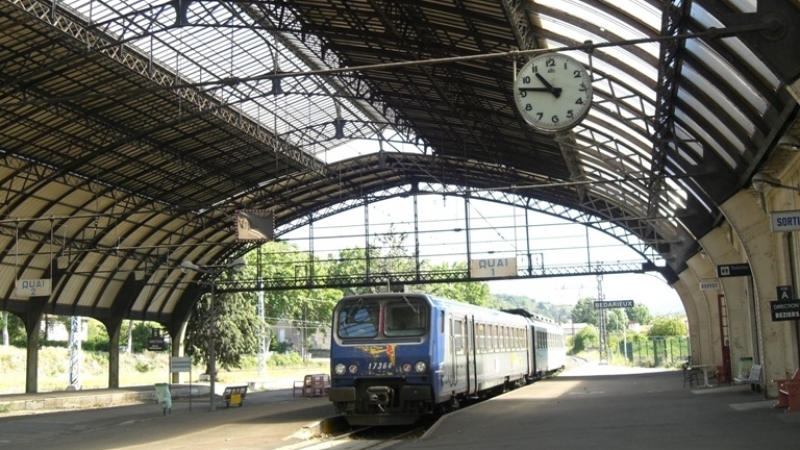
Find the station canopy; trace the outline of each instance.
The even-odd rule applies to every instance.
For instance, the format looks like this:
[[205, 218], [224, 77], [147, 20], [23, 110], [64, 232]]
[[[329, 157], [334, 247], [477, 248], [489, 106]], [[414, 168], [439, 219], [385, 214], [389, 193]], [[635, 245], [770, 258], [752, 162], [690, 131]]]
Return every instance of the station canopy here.
[[[0, 0], [0, 138], [2, 193], [0, 309], [29, 313], [36, 298], [18, 298], [14, 280], [53, 278], [52, 296], [37, 307], [46, 312], [168, 321], [185, 317], [196, 298], [189, 288], [193, 275], [181, 273], [179, 262], [213, 263], [240, 255], [254, 245], [237, 241], [232, 229], [237, 210], [272, 210], [277, 235], [389, 193], [433, 192], [450, 185], [469, 192], [500, 192], [532, 201], [549, 212], [577, 222], [598, 223], [664, 270], [672, 282], [698, 248], [697, 240], [723, 220], [718, 205], [746, 186], [768, 158], [780, 155], [787, 135], [797, 135], [797, 102], [790, 92], [796, 77], [796, 31], [785, 25], [800, 23], [796, 0], [664, 1], [650, 0], [304, 1]], [[528, 58], [545, 51], [564, 52], [589, 67], [593, 78], [593, 105], [587, 117], [568, 133], [542, 134], [528, 126], [514, 106], [513, 78]]]

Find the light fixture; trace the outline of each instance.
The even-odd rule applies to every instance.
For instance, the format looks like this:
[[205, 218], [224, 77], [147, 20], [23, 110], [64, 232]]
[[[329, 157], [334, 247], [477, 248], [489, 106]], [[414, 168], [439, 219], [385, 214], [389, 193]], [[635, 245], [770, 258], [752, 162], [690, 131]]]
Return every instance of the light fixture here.
[[779, 148], [792, 151], [800, 151], [800, 139], [790, 134], [786, 134], [779, 139], [777, 146]]
[[752, 183], [753, 189], [760, 193], [764, 193], [768, 187], [773, 187], [793, 190], [800, 191], [800, 188], [792, 186], [780, 184], [780, 180], [765, 173], [760, 172], [755, 174], [752, 178]]

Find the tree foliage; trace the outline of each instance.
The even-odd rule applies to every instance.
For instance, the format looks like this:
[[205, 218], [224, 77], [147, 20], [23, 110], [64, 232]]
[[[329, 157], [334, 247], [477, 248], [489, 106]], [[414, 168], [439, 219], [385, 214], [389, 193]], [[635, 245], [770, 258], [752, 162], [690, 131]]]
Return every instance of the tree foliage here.
[[631, 308], [625, 308], [625, 311], [630, 321], [636, 322], [642, 325], [647, 325], [651, 323], [653, 319], [651, 314], [649, 310], [646, 305], [640, 303]]
[[[488, 284], [484, 282], [462, 282], [458, 283], [442, 283], [419, 286], [419, 290], [438, 296], [480, 306], [488, 306], [491, 299]], [[462, 262], [449, 263], [445, 262], [438, 265], [426, 266], [426, 270], [439, 271], [466, 271], [467, 267], [466, 263]]]
[[595, 299], [590, 297], [579, 299], [572, 311], [572, 321], [575, 323], [585, 323], [597, 326], [598, 324], [598, 316], [597, 311], [594, 306]]
[[651, 337], [658, 336], [686, 336], [687, 330], [683, 318], [677, 317], [673, 318], [659, 318], [655, 319], [647, 335]]
[[595, 348], [599, 346], [599, 332], [597, 328], [592, 325], [588, 325], [576, 333], [573, 342], [573, 353], [578, 353], [591, 348]]

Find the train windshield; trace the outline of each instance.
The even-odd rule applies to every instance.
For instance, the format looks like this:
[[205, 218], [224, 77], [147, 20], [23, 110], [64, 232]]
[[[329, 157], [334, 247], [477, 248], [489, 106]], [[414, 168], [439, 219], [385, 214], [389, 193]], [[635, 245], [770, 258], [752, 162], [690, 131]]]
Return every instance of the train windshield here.
[[424, 303], [420, 301], [405, 298], [401, 301], [391, 302], [386, 305], [386, 318], [385, 322], [384, 333], [387, 337], [404, 336], [420, 336], [424, 334], [426, 330], [427, 316], [427, 309]]
[[378, 302], [359, 299], [359, 300], [341, 307], [338, 312], [338, 335], [343, 338], [352, 337], [361, 337], [363, 338], [376, 337], [378, 333], [380, 304]]

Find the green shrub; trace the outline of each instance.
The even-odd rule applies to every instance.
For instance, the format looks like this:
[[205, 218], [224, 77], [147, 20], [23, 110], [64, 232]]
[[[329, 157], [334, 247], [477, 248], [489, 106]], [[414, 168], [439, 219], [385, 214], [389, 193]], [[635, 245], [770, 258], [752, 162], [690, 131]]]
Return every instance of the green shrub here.
[[304, 363], [301, 357], [297, 352], [291, 352], [286, 354], [274, 353], [272, 355], [268, 362], [268, 367], [293, 367], [302, 366]]

